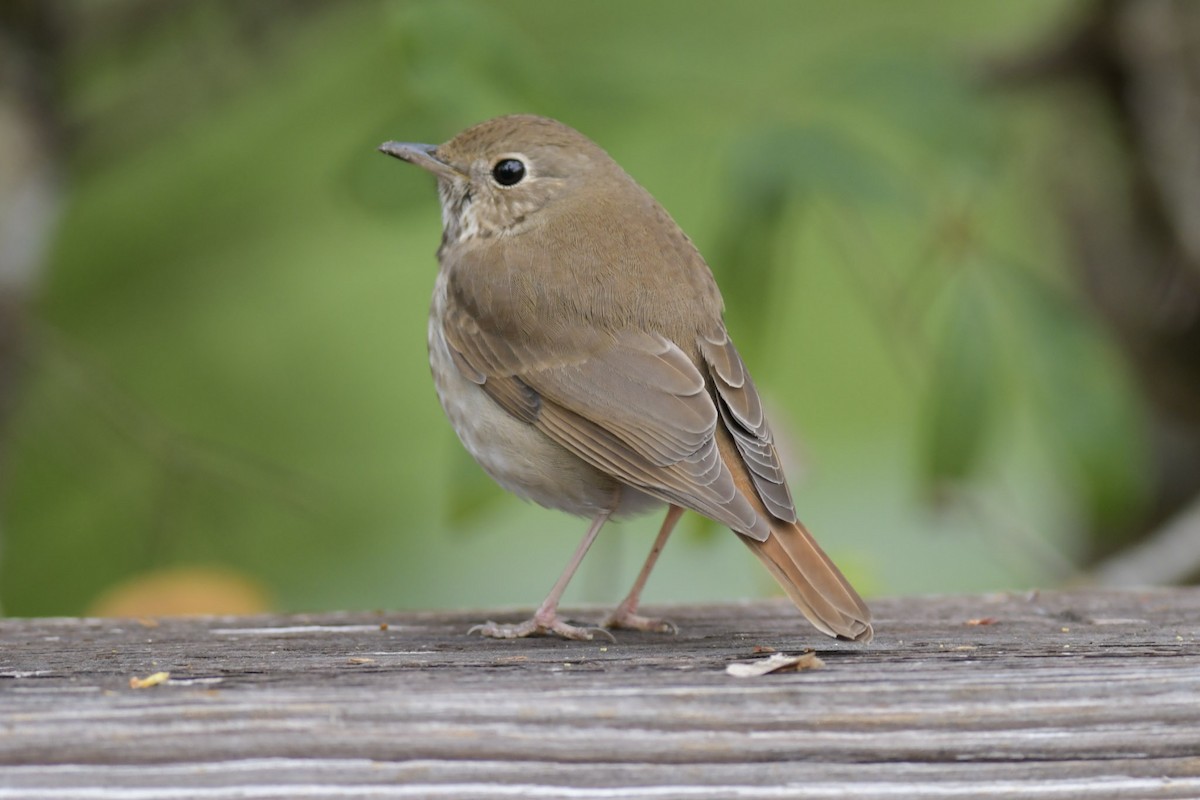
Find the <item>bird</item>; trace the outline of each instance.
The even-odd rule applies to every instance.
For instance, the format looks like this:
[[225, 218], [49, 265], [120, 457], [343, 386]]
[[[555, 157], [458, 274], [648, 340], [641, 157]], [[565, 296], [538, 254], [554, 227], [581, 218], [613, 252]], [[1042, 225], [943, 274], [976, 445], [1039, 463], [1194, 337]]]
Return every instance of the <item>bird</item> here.
[[[671, 622], [638, 614], [641, 592], [680, 515], [689, 509], [730, 528], [752, 550], [811, 624], [829, 636], [866, 643], [874, 636], [869, 608], [799, 520], [759, 393], [723, 322], [724, 303], [714, 277], [695, 245], [659, 203], [594, 142], [562, 121], [520, 113], [477, 123], [440, 145], [388, 141], [379, 150], [435, 176], [443, 227], [428, 326], [429, 363], [440, 403], [460, 441], [487, 474], [505, 489], [529, 501], [591, 520], [586, 533], [548, 595], [530, 618], [514, 625], [487, 621], [470, 631], [502, 640], [542, 634], [584, 641], [613, 629], [672, 632]], [[667, 515], [630, 593], [598, 626], [577, 625], [559, 615], [558, 606], [565, 588], [606, 521], [664, 507]]]

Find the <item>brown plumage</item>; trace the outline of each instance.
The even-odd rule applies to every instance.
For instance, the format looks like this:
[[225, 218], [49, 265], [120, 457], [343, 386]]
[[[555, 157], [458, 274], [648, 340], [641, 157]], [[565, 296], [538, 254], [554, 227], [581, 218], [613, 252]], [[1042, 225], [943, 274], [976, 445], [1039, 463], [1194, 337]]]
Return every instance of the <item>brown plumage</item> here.
[[757, 391], [723, 324], [721, 297], [707, 264], [665, 210], [594, 143], [565, 125], [538, 116], [509, 116], [480, 123], [439, 147], [389, 142], [380, 149], [437, 175], [444, 230], [429, 328], [431, 364], [440, 400], [459, 437], [485, 470], [505, 488], [543, 505], [591, 518], [593, 524], [571, 563], [533, 618], [521, 625], [480, 625], [484, 635], [507, 637], [550, 632], [573, 638], [591, 638], [593, 630], [570, 625], [556, 615], [558, 599], [590, 543], [609, 516], [644, 511], [664, 501], [673, 508], [634, 588], [606, 625], [661, 630], [670, 625], [635, 614], [642, 585], [678, 515], [676, 508], [691, 509], [733, 528], [764, 563], [809, 620], [826, 634], [865, 641], [872, 635], [867, 607], [799, 522]]

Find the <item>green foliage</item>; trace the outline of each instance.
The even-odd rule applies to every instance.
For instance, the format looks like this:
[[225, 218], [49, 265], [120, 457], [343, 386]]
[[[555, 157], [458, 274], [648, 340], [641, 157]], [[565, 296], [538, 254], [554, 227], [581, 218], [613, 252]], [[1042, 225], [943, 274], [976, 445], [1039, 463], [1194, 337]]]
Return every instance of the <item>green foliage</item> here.
[[935, 490], [942, 484], [966, 480], [976, 473], [990, 433], [995, 424], [996, 408], [1000, 399], [999, 375], [989, 308], [976, 276], [969, 273], [961, 276], [947, 300], [943, 319], [933, 341], [926, 400], [923, 408], [920, 477], [925, 484]]
[[724, 193], [727, 198], [726, 215], [714, 251], [713, 261], [732, 317], [736, 318], [739, 342], [752, 350], [762, 346], [769, 329], [770, 316], [760, 311], [760, 298], [776, 296], [791, 265], [784, 244], [792, 234], [793, 204], [802, 208], [809, 202], [830, 202], [859, 209], [897, 204], [901, 193], [891, 181], [893, 174], [869, 150], [855, 143], [848, 132], [814, 124], [803, 127], [765, 130], [734, 144]]
[[1050, 449], [1067, 475], [1073, 479], [1088, 518], [1090, 530], [1102, 536], [1130, 518], [1144, 500], [1148, 471], [1145, 449], [1146, 439], [1129, 377], [1114, 356], [1112, 347], [1098, 325], [1070, 295], [1045, 283], [1029, 272], [1014, 265], [1002, 271], [1021, 336], [1022, 364], [1036, 412]]
[[[1052, 282], [1032, 283], [996, 253], [1013, 251], [1048, 275], [1058, 270], [1056, 248], [1037, 224], [1043, 187], [1021, 132], [1041, 113], [976, 91], [969, 64], [1042, 35], [1066, 3], [879, 2], [580, 4], [452, 2], [300, 4], [263, 22], [250, 4], [176, 4], [139, 28], [101, 27], [107, 4], [89, 6], [80, 24], [102, 31], [63, 66], [64, 114], [75, 132], [70, 200], [37, 309], [39, 347], [16, 419], [4, 494], [3, 607], [12, 614], [80, 613], [107, 586], [145, 569], [198, 562], [226, 563], [264, 582], [283, 608], [534, 603], [584, 530], [581, 522], [524, 507], [495, 488], [460, 450], [436, 405], [423, 349], [440, 222], [431, 180], [374, 152], [383, 139], [441, 141], [466, 125], [503, 112], [533, 111], [565, 119], [601, 143], [670, 210], [710, 258], [727, 298], [731, 331], [769, 400], [784, 445], [805, 455], [812, 481], [793, 485], [804, 517], [830, 551], [879, 591], [933, 591], [1028, 583], [1040, 576], [1000, 571], [981, 539], [934, 540], [914, 485], [989, 478], [987, 465], [1071, 464], [1082, 517], [1111, 517], [1137, 501], [1136, 417], [1127, 387], [1075, 298]], [[766, 581], [734, 538], [696, 520], [662, 560], [649, 599], [707, 599], [759, 592]], [[618, 576], [582, 576], [609, 602], [631, 581], [659, 520], [629, 527]], [[1004, 435], [1027, 396], [1057, 443], [1039, 452]], [[1035, 528], [1076, 496], [1033, 508]]]

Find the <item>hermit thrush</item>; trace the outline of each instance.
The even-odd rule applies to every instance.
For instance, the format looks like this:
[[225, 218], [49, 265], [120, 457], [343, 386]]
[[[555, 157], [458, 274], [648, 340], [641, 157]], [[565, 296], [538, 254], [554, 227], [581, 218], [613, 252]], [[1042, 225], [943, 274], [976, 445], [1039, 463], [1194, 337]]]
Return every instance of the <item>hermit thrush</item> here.
[[463, 445], [494, 480], [520, 497], [591, 519], [591, 525], [564, 572], [531, 619], [516, 625], [485, 624], [473, 629], [501, 639], [551, 632], [572, 639], [591, 639], [596, 629], [571, 625], [556, 612], [563, 591], [605, 521], [667, 504], [666, 519], [631, 592], [602, 625], [668, 631], [671, 624], [637, 615], [640, 592], [681, 511], [688, 508], [730, 527], [758, 556], [811, 623], [826, 634], [867, 642], [872, 636], [869, 609], [799, 522], [757, 391], [724, 326], [722, 298], [706, 262], [665, 210], [597, 145], [570, 127], [548, 118], [521, 115], [496, 118], [471, 127], [441, 146], [387, 142], [379, 150], [427, 170], [437, 178], [444, 227], [428, 331], [431, 367], [440, 402]]

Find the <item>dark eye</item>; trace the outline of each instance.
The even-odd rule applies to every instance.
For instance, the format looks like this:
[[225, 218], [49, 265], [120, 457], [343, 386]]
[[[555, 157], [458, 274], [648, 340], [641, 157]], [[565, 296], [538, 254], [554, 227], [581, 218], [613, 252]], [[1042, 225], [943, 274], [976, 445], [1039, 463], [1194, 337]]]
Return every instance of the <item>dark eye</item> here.
[[497, 183], [503, 186], [513, 186], [520, 182], [526, 175], [526, 167], [520, 160], [509, 158], [500, 160], [493, 168], [492, 175]]

